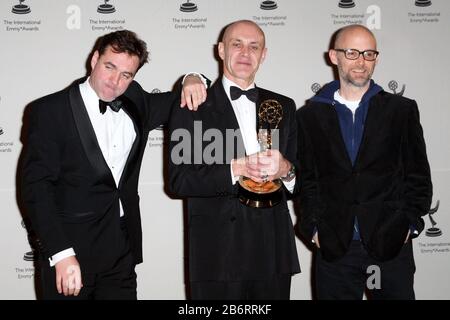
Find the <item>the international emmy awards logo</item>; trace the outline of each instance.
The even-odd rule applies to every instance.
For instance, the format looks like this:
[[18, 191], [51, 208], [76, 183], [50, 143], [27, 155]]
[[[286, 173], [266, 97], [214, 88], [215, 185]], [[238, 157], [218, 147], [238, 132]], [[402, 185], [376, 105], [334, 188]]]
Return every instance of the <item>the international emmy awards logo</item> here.
[[277, 3], [274, 1], [262, 1], [260, 5], [260, 8], [264, 10], [273, 10], [277, 8]]
[[[23, 260], [28, 261], [35, 261], [37, 257], [36, 256], [35, 251], [32, 247], [31, 250], [31, 251], [26, 252], [23, 257]], [[28, 231], [25, 224], [24, 220], [21, 221], [21, 226]], [[31, 238], [29, 232], [28, 235], [28, 240], [31, 244]]]
[[0, 127], [0, 135], [3, 135], [4, 132], [2, 127]]
[[13, 6], [12, 9], [12, 13], [17, 14], [27, 14], [31, 12], [31, 10], [29, 6], [22, 3], [26, 0], [19, 0], [19, 4]]
[[436, 227], [436, 221], [434, 220], [432, 215], [437, 212], [439, 207], [440, 201], [438, 200], [435, 207], [430, 209], [428, 213], [428, 216], [432, 226], [426, 230], [426, 236], [431, 237], [437, 237], [442, 235], [442, 232], [440, 228]]
[[110, 4], [108, 4], [109, 0], [104, 0], [104, 4], [102, 4], [97, 7], [97, 11], [98, 13], [107, 14], [114, 13], [116, 11], [114, 6]]
[[355, 4], [353, 0], [340, 0], [338, 6], [341, 8], [351, 8], [355, 7]]
[[35, 261], [36, 259], [35, 255], [33, 250], [31, 251], [29, 251], [24, 254], [23, 259], [23, 260], [28, 261]]
[[317, 94], [321, 89], [322, 88], [320, 84], [318, 83], [314, 83], [311, 85], [311, 89], [314, 94]]
[[430, 0], [415, 0], [415, 6], [423, 7], [427, 7], [431, 5], [432, 4]]
[[390, 80], [388, 84], [389, 89], [391, 89], [394, 94], [398, 95], [403, 96], [405, 90], [405, 86], [403, 83], [402, 88], [400, 92], [395, 91], [398, 89], [398, 82], [394, 80]]
[[198, 8], [196, 4], [191, 2], [189, 2], [189, 0], [186, 0], [188, 1], [184, 3], [180, 5], [180, 11], [185, 12], [194, 12], [198, 10]]

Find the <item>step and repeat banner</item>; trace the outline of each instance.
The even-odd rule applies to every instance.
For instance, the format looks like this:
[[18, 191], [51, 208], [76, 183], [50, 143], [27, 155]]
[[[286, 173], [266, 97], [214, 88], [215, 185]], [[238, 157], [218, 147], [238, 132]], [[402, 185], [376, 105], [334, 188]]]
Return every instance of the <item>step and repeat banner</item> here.
[[[87, 58], [97, 38], [112, 31], [126, 29], [134, 30], [149, 46], [150, 62], [141, 69], [135, 79], [148, 91], [169, 91], [177, 79], [186, 72], [199, 71], [214, 80], [218, 75], [219, 64], [215, 57], [215, 47], [222, 27], [235, 20], [248, 19], [258, 23], [265, 32], [268, 50], [267, 57], [257, 76], [256, 84], [292, 97], [299, 108], [323, 85], [333, 79], [333, 72], [325, 58], [333, 32], [348, 24], [363, 24], [373, 31], [377, 38], [380, 55], [373, 79], [387, 91], [414, 99], [418, 102], [431, 166], [434, 189], [432, 209], [425, 219], [425, 230], [414, 242], [416, 265], [415, 290], [418, 299], [450, 299], [450, 281], [447, 275], [450, 268], [450, 128], [450, 59], [450, 2], [446, 0], [324, 0], [308, 1], [286, 0], [267, 1], [255, 0], [57, 0], [2, 0], [0, 4], [0, 71], [0, 204], [1, 209], [0, 240], [0, 299], [36, 299], [34, 257], [16, 193], [17, 165], [22, 146], [21, 131], [25, 107], [36, 98], [62, 89], [76, 79], [85, 75]], [[164, 132], [156, 129], [150, 134], [140, 179], [141, 208], [144, 233], [144, 263], [138, 266], [138, 298], [143, 299], [185, 299], [186, 261], [183, 204], [181, 200], [169, 198], [164, 189]], [[298, 238], [297, 242], [302, 272], [293, 277], [291, 299], [311, 299], [311, 253]], [[291, 203], [292, 220], [296, 223], [297, 219]]]

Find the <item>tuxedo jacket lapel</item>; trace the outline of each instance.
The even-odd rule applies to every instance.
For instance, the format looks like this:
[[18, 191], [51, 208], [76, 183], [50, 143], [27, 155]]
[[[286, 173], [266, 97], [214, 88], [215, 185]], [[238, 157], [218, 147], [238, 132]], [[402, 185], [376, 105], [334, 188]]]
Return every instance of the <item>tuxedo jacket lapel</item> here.
[[215, 101], [211, 104], [211, 108], [213, 112], [219, 113], [221, 117], [224, 117], [224, 119], [228, 125], [228, 128], [238, 129], [239, 125], [236, 117], [231, 103], [226, 93], [221, 81], [217, 81], [214, 85]]
[[87, 111], [80, 93], [78, 85], [74, 85], [69, 90], [69, 99], [76, 126], [86, 155], [91, 165], [98, 176], [109, 184], [115, 187], [114, 179], [110, 170], [104, 158], [97, 140], [94, 129], [89, 118]]
[[137, 160], [137, 156], [139, 153], [139, 147], [141, 142], [141, 138], [143, 134], [143, 129], [141, 124], [139, 121], [140, 117], [136, 105], [132, 101], [124, 96], [120, 97], [124, 103], [122, 108], [127, 114], [131, 119], [133, 123], [136, 135], [136, 137], [134, 141], [126, 162], [119, 184], [119, 189], [123, 184], [127, 179], [128, 179]]
[[[217, 121], [211, 122], [211, 123], [221, 124], [217, 127], [220, 127], [225, 138], [227, 135], [226, 130], [229, 129], [235, 130], [240, 129], [236, 116], [234, 112], [233, 107], [226, 93], [222, 83], [221, 79], [215, 82], [213, 86], [214, 91], [214, 99], [211, 100], [211, 104], [209, 106], [205, 106], [205, 117], [217, 117]], [[245, 151], [244, 144], [241, 132], [239, 130], [238, 141], [233, 144], [234, 148], [233, 155], [228, 152], [229, 150], [224, 149], [224, 160], [227, 164], [227, 161], [231, 161], [231, 159], [225, 159], [229, 156], [243, 156], [246, 154], [241, 154], [241, 152]], [[223, 147], [226, 148], [226, 142]], [[240, 145], [242, 148], [241, 150]]]

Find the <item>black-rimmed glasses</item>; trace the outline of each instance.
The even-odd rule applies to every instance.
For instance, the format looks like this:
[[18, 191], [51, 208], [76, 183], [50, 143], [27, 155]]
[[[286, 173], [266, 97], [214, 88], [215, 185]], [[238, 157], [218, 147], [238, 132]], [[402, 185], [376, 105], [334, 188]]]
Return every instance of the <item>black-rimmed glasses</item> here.
[[343, 52], [346, 58], [350, 60], [357, 60], [362, 53], [364, 60], [369, 61], [374, 61], [377, 57], [379, 54], [379, 52], [375, 50], [368, 50], [360, 51], [356, 49], [334, 49], [334, 50], [339, 52]]

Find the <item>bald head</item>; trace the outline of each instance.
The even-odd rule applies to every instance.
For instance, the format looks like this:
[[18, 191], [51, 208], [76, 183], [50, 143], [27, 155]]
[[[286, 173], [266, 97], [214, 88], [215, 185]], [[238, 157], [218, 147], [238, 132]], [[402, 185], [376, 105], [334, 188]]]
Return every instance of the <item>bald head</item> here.
[[240, 20], [232, 23], [227, 26], [223, 34], [222, 40], [220, 41], [224, 42], [228, 42], [227, 41], [236, 29], [242, 26], [245, 26], [250, 27], [255, 29], [257, 33], [258, 33], [262, 36], [263, 42], [263, 46], [265, 46], [265, 35], [263, 31], [255, 22], [248, 20]]
[[376, 43], [376, 39], [373, 33], [369, 29], [362, 25], [348, 25], [348, 26], [341, 28], [336, 35], [334, 43], [334, 48], [348, 48], [347, 43], [352, 39], [359, 38], [363, 38], [372, 42], [374, 47], [370, 49], [376, 50], [377, 45]]
[[261, 63], [264, 61], [266, 53], [264, 33], [258, 25], [252, 21], [244, 20], [239, 20], [228, 25], [224, 31], [222, 39], [218, 44], [218, 53], [223, 63], [223, 71], [225, 77], [239, 86], [244, 90], [253, 83], [257, 71]]

